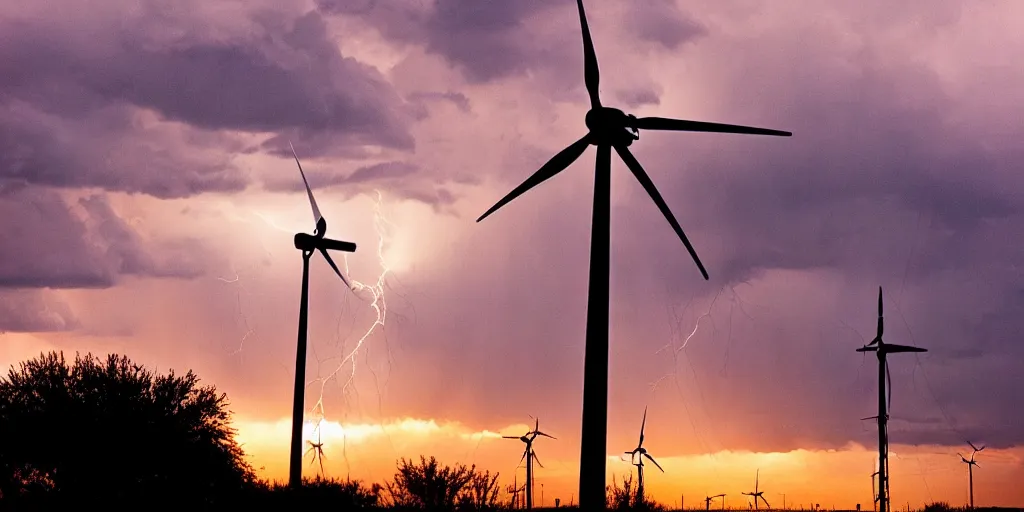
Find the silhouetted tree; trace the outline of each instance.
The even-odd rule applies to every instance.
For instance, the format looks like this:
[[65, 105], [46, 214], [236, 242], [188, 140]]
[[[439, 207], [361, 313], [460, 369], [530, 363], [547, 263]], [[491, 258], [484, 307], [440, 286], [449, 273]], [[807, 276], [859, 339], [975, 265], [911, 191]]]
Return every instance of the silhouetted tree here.
[[403, 458], [398, 463], [398, 469], [392, 481], [387, 483], [385, 487], [388, 500], [392, 506], [434, 510], [453, 510], [458, 506], [466, 508], [487, 508], [495, 506], [498, 490], [497, 479], [498, 475], [490, 476], [489, 472], [478, 473], [474, 465], [470, 467], [460, 464], [454, 467], [442, 466], [433, 456], [428, 460], [420, 455], [420, 463], [416, 464]]
[[79, 505], [100, 500], [108, 504], [145, 497], [166, 506], [169, 502], [202, 504], [233, 496], [254, 482], [254, 474], [234, 436], [226, 395], [216, 393], [213, 386], [199, 387], [197, 377], [190, 371], [183, 376], [153, 374], [123, 356], [111, 355], [104, 360], [92, 356], [78, 357], [69, 367], [62, 353], [52, 352], [12, 367], [0, 384], [0, 489], [5, 499], [43, 494], [46, 499]]
[[499, 474], [490, 475], [489, 471], [480, 472], [475, 471], [475, 466], [470, 470], [472, 475], [470, 480], [459, 496], [458, 504], [460, 509], [481, 510], [497, 508], [497, 504], [500, 488], [497, 482]]

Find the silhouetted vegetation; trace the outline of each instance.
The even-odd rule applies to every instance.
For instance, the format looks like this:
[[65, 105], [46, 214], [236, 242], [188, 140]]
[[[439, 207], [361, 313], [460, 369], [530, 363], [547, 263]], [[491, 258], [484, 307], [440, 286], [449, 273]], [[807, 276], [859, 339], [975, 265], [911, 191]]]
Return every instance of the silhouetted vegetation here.
[[479, 472], [474, 465], [469, 467], [459, 464], [454, 467], [442, 466], [433, 456], [429, 460], [421, 455], [420, 463], [416, 464], [404, 458], [400, 459], [394, 479], [385, 486], [387, 504], [395, 507], [434, 510], [452, 510], [456, 508], [468, 510], [496, 509], [499, 490], [497, 482], [498, 474], [491, 476], [488, 471]]
[[163, 505], [169, 502], [211, 504], [254, 483], [254, 474], [234, 438], [225, 394], [217, 394], [213, 386], [200, 386], [194, 373], [155, 375], [123, 356], [109, 355], [104, 361], [90, 355], [79, 357], [69, 366], [62, 353], [52, 352], [12, 367], [0, 384], [0, 439], [4, 439], [0, 457], [0, 491], [6, 503], [73, 503], [78, 507], [98, 500], [106, 504], [158, 497]]
[[634, 487], [632, 474], [626, 477], [622, 477], [622, 485], [620, 488], [614, 477], [612, 479], [612, 485], [606, 487], [607, 493], [607, 508], [613, 510], [639, 510], [656, 511], [660, 512], [666, 510], [664, 506], [649, 499], [646, 495], [642, 496], [638, 493], [638, 489]]

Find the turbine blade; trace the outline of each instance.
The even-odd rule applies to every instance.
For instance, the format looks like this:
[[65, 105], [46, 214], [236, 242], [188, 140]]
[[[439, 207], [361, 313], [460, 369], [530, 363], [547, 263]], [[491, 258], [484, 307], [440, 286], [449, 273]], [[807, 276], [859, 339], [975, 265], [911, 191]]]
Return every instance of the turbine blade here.
[[503, 438], [510, 439], [518, 439], [521, 437], [517, 436], [502, 436]]
[[645, 117], [634, 120], [630, 120], [632, 127], [639, 129], [666, 131], [706, 132], [781, 136], [792, 136], [792, 132], [769, 129], [736, 125], [685, 120], [657, 117]]
[[523, 464], [522, 463], [525, 459], [527, 455], [527, 451], [524, 451], [520, 461], [519, 460], [519, 464]]
[[553, 157], [536, 172], [520, 185], [508, 194], [476, 220], [479, 222], [512, 200], [562, 171], [574, 162], [583, 152], [589, 144], [589, 133], [564, 149]]
[[538, 431], [535, 433], [538, 435], [547, 437], [552, 439], [556, 439], [555, 437], [545, 433]]
[[641, 430], [639, 439], [638, 448], [643, 445], [642, 444], [644, 439], [644, 433], [646, 417], [647, 407], [645, 407], [645, 409], [642, 422]]
[[980, 464], [976, 462], [973, 462], [973, 465], [980, 468]]
[[351, 289], [351, 286], [347, 280], [343, 275], [329, 254], [323, 247], [318, 249], [319, 251], [329, 264], [331, 267], [342, 280], [349, 289]]
[[583, 5], [581, 0], [577, 0], [578, 8], [580, 19], [584, 50], [584, 62], [585, 82], [591, 102], [591, 108], [596, 108], [601, 107], [599, 95], [599, 88], [600, 76], [598, 64], [590, 32]]
[[770, 504], [768, 502], [763, 496], [759, 496], [761, 499], [766, 505], [769, 509], [771, 508]]
[[891, 409], [892, 391], [891, 375], [889, 366], [890, 365], [886, 364], [886, 383], [888, 395], [888, 403], [886, 413], [886, 418], [889, 417], [888, 413]]
[[984, 444], [982, 447], [977, 449], [978, 452], [983, 451], [986, 447]]
[[675, 231], [677, 235], [681, 240], [699, 269], [705, 280], [709, 279], [707, 271], [700, 260], [695, 250], [649, 176], [632, 154], [626, 146], [615, 146], [616, 151], [632, 172], [636, 178], [644, 188]]
[[289, 140], [289, 145], [290, 147], [304, 183], [311, 206], [315, 224], [318, 224], [322, 216], [320, 212], [302, 168], [292, 143]]
[[533, 459], [535, 463], [542, 468], [544, 468], [543, 463], [542, 465], [536, 453], [533, 453]]
[[972, 442], [968, 440], [967, 442], [971, 447], [974, 451], [980, 451]]
[[655, 464], [656, 467], [664, 473], [663, 469], [652, 456], [647, 453], [645, 453], [642, 455], [651, 461], [651, 462]]
[[759, 468], [758, 468], [756, 473], [755, 486], [755, 493], [758, 492], [759, 478]]
[[881, 340], [883, 334], [884, 328], [883, 307], [883, 303], [882, 288], [880, 285], [879, 289], [878, 302], [878, 319], [877, 328], [876, 341]]

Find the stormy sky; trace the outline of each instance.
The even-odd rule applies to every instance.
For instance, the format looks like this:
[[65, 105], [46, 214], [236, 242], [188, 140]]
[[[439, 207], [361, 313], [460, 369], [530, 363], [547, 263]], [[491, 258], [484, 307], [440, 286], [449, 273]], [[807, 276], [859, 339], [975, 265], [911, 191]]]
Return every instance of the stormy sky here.
[[[59, 2], [0, 5], [0, 338], [4, 366], [48, 350], [118, 352], [158, 370], [190, 368], [228, 394], [257, 466], [284, 468], [274, 428], [289, 417], [301, 264], [290, 235], [315, 227], [288, 142], [295, 146], [333, 237], [358, 243], [356, 254], [337, 258], [358, 289], [349, 293], [320, 257], [312, 260], [307, 420], [322, 412], [351, 452], [331, 459], [338, 474], [383, 479], [397, 457], [427, 454], [512, 472], [520, 450], [492, 434], [519, 433], [534, 415], [560, 439], [546, 447], [563, 500], [576, 488], [594, 148], [561, 174], [477, 224], [474, 219], [560, 150], [586, 133], [581, 41], [575, 5], [567, 0], [404, 0]], [[892, 443], [917, 456], [892, 460], [894, 499], [963, 501], [963, 476], [954, 454], [969, 440], [992, 447], [991, 480], [975, 483], [980, 505], [1024, 502], [1022, 491], [997, 484], [1023, 476], [1024, 302], [1024, 198], [1020, 195], [1024, 102], [1024, 5], [1013, 2], [764, 2], [732, 0], [615, 2], [592, 0], [586, 7], [601, 69], [602, 100], [632, 113], [792, 130], [793, 138], [645, 131], [631, 149], [662, 192], [711, 274], [705, 282], [667, 222], [618, 158], [613, 156], [609, 455], [633, 448], [642, 408], [650, 407], [646, 435], [652, 452], [733, 479], [726, 453], [857, 454], [853, 475], [867, 477], [875, 428], [859, 418], [876, 414], [876, 360], [853, 351], [873, 336], [878, 286], [884, 288], [887, 341], [928, 348], [928, 354], [893, 356]], [[866, 501], [866, 485], [837, 482], [819, 497]], [[651, 476], [655, 497], [670, 503], [688, 483]], [[376, 428], [389, 433], [384, 455], [351, 447]], [[461, 431], [437, 441], [416, 421]], [[820, 455], [823, 467], [846, 472], [847, 460]], [[822, 470], [809, 462], [801, 466], [805, 479]]]

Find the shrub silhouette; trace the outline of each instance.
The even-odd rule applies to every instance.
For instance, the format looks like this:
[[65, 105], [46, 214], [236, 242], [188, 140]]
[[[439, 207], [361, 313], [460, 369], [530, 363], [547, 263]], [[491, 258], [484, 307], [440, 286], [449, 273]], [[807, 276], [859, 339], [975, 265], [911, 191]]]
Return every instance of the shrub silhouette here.
[[424, 510], [454, 510], [457, 506], [461, 509], [482, 509], [495, 508], [499, 489], [497, 482], [498, 474], [491, 476], [489, 472], [478, 473], [474, 465], [470, 467], [460, 464], [454, 467], [442, 466], [433, 456], [428, 460], [420, 455], [420, 463], [416, 464], [402, 457], [398, 462], [398, 469], [392, 481], [387, 483], [385, 488], [390, 506], [401, 508], [412, 508]]
[[123, 356], [109, 355], [104, 361], [90, 355], [79, 357], [69, 367], [62, 353], [52, 352], [12, 367], [0, 383], [0, 487], [5, 502], [40, 499], [52, 504], [101, 502], [109, 506], [142, 498], [158, 499], [161, 504], [212, 504], [254, 484], [254, 475], [234, 437], [226, 395], [216, 393], [213, 386], [199, 387], [199, 378], [190, 371], [184, 375], [155, 375]]
[[627, 477], [622, 477], [622, 487], [619, 487], [614, 477], [612, 479], [612, 485], [606, 487], [606, 500], [607, 508], [613, 510], [631, 510], [654, 511], [662, 511], [666, 510], [664, 506], [651, 500], [646, 496], [640, 496], [638, 492], [638, 487], [634, 487], [632, 473]]
[[262, 510], [321, 508], [327, 507], [344, 510], [377, 508], [383, 487], [375, 482], [368, 486], [357, 480], [325, 479], [318, 475], [314, 478], [303, 478], [301, 489], [291, 489], [287, 483], [273, 483], [261, 480], [254, 487], [254, 492], [247, 494], [247, 501], [233, 503], [232, 508], [242, 509], [255, 507]]

